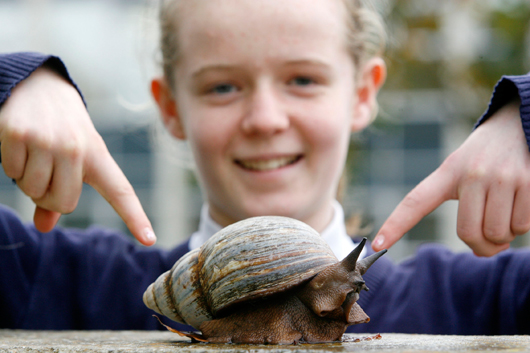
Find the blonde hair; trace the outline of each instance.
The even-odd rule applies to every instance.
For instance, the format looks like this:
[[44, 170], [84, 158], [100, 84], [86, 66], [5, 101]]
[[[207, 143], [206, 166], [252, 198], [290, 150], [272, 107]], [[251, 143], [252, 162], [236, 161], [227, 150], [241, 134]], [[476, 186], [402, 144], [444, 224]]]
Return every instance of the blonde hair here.
[[[386, 36], [382, 20], [378, 13], [373, 8], [368, 0], [340, 0], [344, 4], [347, 14], [347, 44], [353, 61], [356, 68], [361, 68], [371, 58], [382, 54], [386, 43]], [[176, 0], [160, 0], [161, 4], [159, 12], [160, 30], [160, 49], [162, 56], [162, 66], [165, 77], [174, 93], [174, 65], [178, 61], [180, 53], [178, 42], [178, 21], [179, 5], [180, 1]]]
[[369, 1], [355, 0], [341, 0], [347, 11], [347, 29], [346, 38], [348, 49], [353, 60], [356, 68], [361, 68], [371, 58], [382, 55], [386, 44], [386, 34], [382, 20], [379, 14], [374, 10]]

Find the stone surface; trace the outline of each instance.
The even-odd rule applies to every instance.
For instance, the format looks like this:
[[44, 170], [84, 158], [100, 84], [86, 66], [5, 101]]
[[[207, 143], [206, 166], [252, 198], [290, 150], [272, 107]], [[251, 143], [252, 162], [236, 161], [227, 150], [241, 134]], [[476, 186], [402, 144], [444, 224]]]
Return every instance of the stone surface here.
[[0, 352], [158, 352], [286, 352], [343, 352], [347, 351], [358, 352], [469, 352], [515, 352], [530, 351], [530, 336], [449, 336], [427, 335], [381, 334], [381, 339], [357, 342], [349, 342], [353, 336], [345, 335], [347, 342], [324, 344], [305, 344], [281, 346], [269, 345], [248, 345], [192, 343], [187, 339], [170, 332], [128, 331], [44, 331], [0, 330]]

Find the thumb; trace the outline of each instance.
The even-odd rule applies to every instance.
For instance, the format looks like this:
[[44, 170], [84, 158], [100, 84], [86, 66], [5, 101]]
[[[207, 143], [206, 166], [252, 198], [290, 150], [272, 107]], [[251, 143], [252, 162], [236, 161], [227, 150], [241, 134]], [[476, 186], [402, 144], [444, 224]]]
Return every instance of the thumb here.
[[60, 213], [54, 211], [50, 211], [40, 207], [37, 205], [34, 214], [34, 224], [38, 231], [45, 233], [51, 231], [55, 226], [59, 219], [61, 215]]
[[88, 167], [85, 178], [87, 183], [102, 195], [122, 219], [135, 238], [144, 245], [153, 245], [156, 241], [156, 237], [154, 233], [150, 222], [142, 207], [140, 202], [131, 185], [117, 164], [108, 153], [105, 158], [98, 158], [97, 162]]
[[376, 251], [391, 247], [407, 232], [411, 229], [423, 218], [447, 200], [454, 198], [456, 186], [451, 176], [437, 169], [407, 194], [405, 198], [399, 203], [390, 216], [384, 223], [380, 229], [372, 244], [372, 248]]

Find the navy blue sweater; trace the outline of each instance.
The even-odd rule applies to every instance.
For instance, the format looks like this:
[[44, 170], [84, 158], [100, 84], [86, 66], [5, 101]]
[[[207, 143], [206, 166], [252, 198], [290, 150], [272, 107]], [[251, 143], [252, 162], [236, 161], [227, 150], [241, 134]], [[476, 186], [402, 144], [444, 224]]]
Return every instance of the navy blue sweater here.
[[[23, 224], [15, 214], [6, 207], [0, 206], [0, 328], [45, 329], [161, 329], [142, 301], [143, 290], [190, 249], [187, 241], [171, 251], [136, 246], [126, 236], [111, 230], [94, 227], [84, 230], [57, 228], [46, 234], [39, 233], [32, 225]], [[391, 332], [447, 334], [530, 334], [530, 249], [509, 250], [491, 258], [479, 258], [469, 253], [455, 254], [438, 245], [421, 246], [414, 258], [396, 265], [387, 258], [380, 258], [364, 276], [370, 291], [362, 293], [359, 303], [372, 320], [368, 323], [349, 327], [348, 332]], [[10, 90], [36, 68], [46, 61], [68, 77], [66, 70], [58, 58], [37, 54], [0, 55], [0, 105], [9, 95]], [[521, 112], [527, 140], [530, 135], [530, 76], [504, 77], [496, 88], [490, 105], [481, 122], [518, 93], [522, 100]], [[187, 329], [182, 325], [172, 324], [174, 328]]]

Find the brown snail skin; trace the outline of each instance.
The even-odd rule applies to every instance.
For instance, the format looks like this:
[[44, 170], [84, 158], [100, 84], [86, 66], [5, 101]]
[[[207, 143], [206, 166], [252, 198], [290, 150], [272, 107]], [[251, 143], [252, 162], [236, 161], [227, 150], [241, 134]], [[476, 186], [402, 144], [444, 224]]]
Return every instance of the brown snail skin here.
[[383, 250], [357, 262], [365, 243], [365, 238], [343, 261], [338, 261], [320, 235], [305, 223], [287, 217], [265, 216], [247, 219], [224, 228], [213, 236], [199, 249], [186, 254], [168, 271], [160, 276], [144, 293], [144, 303], [151, 309], [176, 321], [190, 325], [202, 332], [199, 338], [211, 342], [225, 343], [290, 344], [302, 341], [314, 343], [340, 340], [347, 327], [351, 325], [368, 322], [369, 318], [357, 303], [361, 290], [368, 290], [362, 277], [373, 263], [387, 251]]

